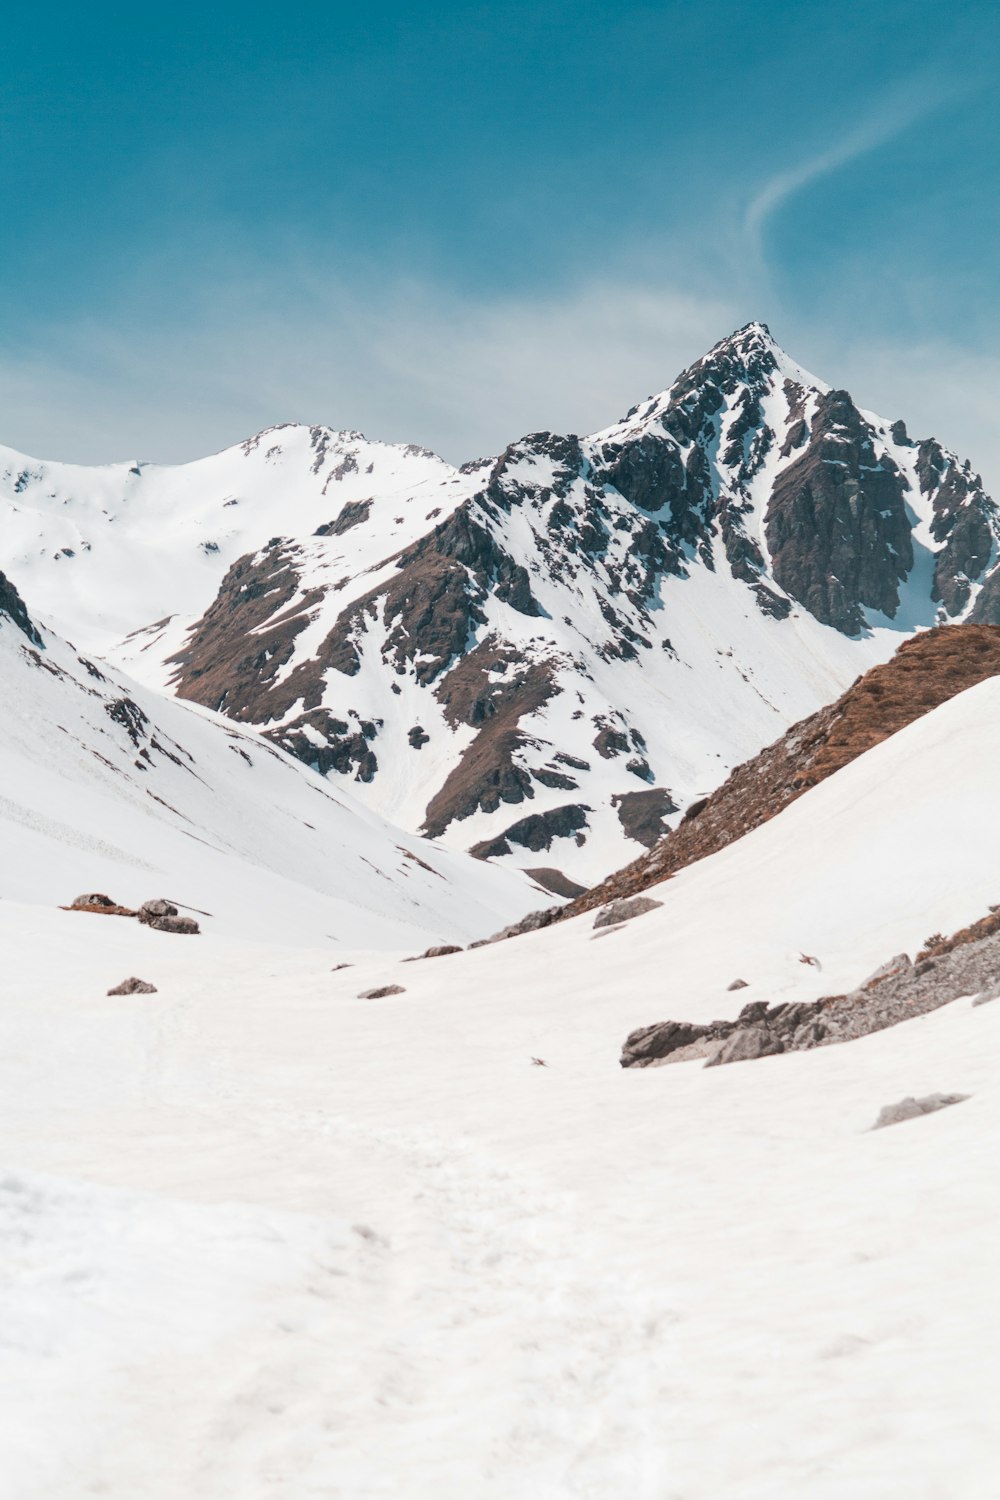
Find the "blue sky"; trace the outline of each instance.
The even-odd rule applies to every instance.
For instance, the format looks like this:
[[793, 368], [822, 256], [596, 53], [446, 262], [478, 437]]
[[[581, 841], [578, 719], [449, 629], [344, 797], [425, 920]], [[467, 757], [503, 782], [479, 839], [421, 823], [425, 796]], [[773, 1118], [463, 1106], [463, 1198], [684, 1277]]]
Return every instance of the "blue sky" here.
[[1000, 33], [996, 3], [739, 3], [704, 0], [664, 3], [337, 4], [114, 5], [97, 0], [8, 13], [0, 101], [0, 441], [46, 457], [182, 459], [212, 450], [272, 421], [303, 419], [431, 444], [456, 460], [494, 449], [527, 428], [602, 426], [738, 324], [760, 316], [794, 357], [863, 402], [959, 446], [1000, 485], [997, 245], [1000, 240], [1000, 114], [993, 65]]

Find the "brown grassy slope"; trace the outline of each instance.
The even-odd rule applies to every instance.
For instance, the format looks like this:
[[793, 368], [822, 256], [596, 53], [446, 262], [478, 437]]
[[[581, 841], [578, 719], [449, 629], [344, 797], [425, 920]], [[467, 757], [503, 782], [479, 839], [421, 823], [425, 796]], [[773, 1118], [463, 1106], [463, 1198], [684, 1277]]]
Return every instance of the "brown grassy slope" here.
[[655, 848], [563, 908], [559, 917], [569, 917], [615, 899], [639, 893], [692, 863], [727, 846], [771, 818], [801, 794], [893, 734], [967, 688], [1000, 672], [1000, 627], [969, 624], [937, 627], [905, 641], [891, 660], [861, 676], [836, 702], [792, 727], [779, 741], [733, 771], [725, 783], [701, 804], [694, 803], [682, 822]]

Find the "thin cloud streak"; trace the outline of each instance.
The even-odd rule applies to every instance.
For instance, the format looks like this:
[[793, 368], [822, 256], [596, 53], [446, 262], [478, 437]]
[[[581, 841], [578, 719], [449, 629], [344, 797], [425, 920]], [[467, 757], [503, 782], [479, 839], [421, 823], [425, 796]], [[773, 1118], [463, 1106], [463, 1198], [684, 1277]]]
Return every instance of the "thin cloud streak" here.
[[774, 174], [752, 197], [744, 212], [743, 229], [745, 243], [756, 265], [762, 268], [765, 262], [765, 241], [767, 228], [778, 212], [806, 188], [886, 144], [926, 117], [971, 91], [972, 86], [914, 81], [891, 102], [880, 107], [853, 129], [826, 149], [793, 166]]

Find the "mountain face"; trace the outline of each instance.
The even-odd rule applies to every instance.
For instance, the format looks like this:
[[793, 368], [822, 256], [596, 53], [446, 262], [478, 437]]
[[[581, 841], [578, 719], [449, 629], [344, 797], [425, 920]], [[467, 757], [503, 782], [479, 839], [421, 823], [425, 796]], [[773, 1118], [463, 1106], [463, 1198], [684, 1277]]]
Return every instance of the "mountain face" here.
[[498, 455], [454, 470], [421, 448], [395, 448], [321, 428], [277, 428], [217, 457], [171, 470], [134, 465], [96, 471], [8, 458], [0, 469], [8, 500], [0, 559], [27, 581], [38, 608], [137, 675], [263, 731], [321, 774], [345, 778], [368, 807], [455, 847], [541, 872], [563, 890], [593, 882], [656, 841], [732, 768], [837, 695], [915, 629], [953, 620], [1000, 622], [999, 514], [968, 462], [857, 407], [848, 394], [815, 381], [780, 350], [762, 324], [752, 324], [723, 341], [668, 388], [590, 438], [535, 432]]
[[614, 901], [639, 895], [690, 865], [724, 849], [779, 814], [790, 803], [885, 740], [968, 689], [1000, 674], [1000, 627], [968, 623], [931, 629], [905, 641], [891, 660], [867, 671], [836, 701], [791, 727], [781, 738], [735, 770], [709, 798], [691, 804], [682, 820], [660, 844], [559, 910], [560, 921]]
[[81, 892], [99, 891], [128, 908], [161, 896], [201, 910], [204, 931], [284, 943], [411, 949], [479, 936], [540, 900], [523, 878], [407, 835], [323, 782], [259, 735], [143, 688], [105, 664], [99, 665], [37, 623], [12, 583], [0, 572], [0, 693], [5, 708], [0, 753], [0, 898], [52, 906], [71, 903]]

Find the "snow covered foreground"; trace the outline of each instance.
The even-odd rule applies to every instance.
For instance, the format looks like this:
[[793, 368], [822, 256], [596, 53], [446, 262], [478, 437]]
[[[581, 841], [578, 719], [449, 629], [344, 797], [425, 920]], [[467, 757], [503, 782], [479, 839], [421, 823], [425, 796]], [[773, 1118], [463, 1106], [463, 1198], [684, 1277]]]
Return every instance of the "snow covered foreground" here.
[[[331, 974], [328, 951], [280, 949], [213, 935], [149, 947], [133, 924], [2, 903], [0, 1274], [0, 1491], [13, 1499], [274, 1500], [513, 1500], [996, 1500], [1000, 1379], [996, 1226], [1000, 1205], [1000, 1001], [973, 1008], [970, 999], [856, 1043], [705, 1071], [697, 1064], [622, 1073], [616, 1061], [626, 1031], [648, 1020], [733, 1015], [748, 999], [804, 999], [849, 988], [889, 955], [978, 917], [998, 895], [1000, 681], [964, 693], [820, 785], [744, 840], [659, 887], [664, 908], [596, 937], [589, 917], [476, 952], [413, 964], [356, 952], [354, 967]], [[938, 1090], [972, 1096], [949, 1110], [871, 1134], [882, 1104]], [[129, 972], [153, 980], [159, 994], [110, 1000], [103, 992]], [[359, 1001], [360, 990], [393, 981], [405, 994]]]

